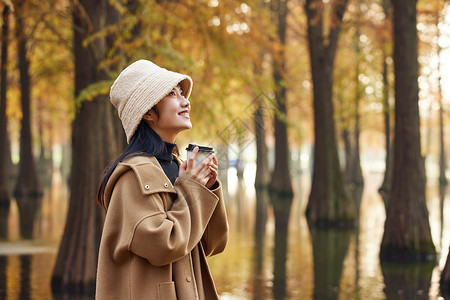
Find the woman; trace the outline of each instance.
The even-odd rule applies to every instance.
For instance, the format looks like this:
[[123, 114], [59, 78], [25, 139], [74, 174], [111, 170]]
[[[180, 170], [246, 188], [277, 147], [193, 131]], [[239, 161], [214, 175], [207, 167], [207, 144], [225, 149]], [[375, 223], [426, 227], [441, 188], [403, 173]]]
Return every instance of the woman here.
[[96, 288], [96, 299], [219, 299], [205, 257], [223, 252], [228, 238], [228, 225], [220, 182], [217, 178], [218, 163], [213, 153], [194, 169], [193, 162], [198, 152], [197, 146], [188, 160], [181, 163], [175, 143], [177, 134], [192, 127], [189, 116], [190, 104], [188, 100], [192, 87], [191, 77], [161, 68], [149, 61], [139, 60], [122, 71], [112, 86], [110, 93], [111, 101], [117, 110], [127, 137], [128, 146], [106, 171], [100, 184], [97, 196], [98, 203], [107, 210], [99, 252]]

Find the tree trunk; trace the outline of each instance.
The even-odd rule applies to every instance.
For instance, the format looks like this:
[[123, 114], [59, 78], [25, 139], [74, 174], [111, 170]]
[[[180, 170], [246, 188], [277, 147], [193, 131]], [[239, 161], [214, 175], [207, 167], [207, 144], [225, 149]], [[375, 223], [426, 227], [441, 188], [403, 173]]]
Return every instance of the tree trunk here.
[[[361, 52], [359, 44], [360, 31], [358, 26], [354, 38], [354, 46], [356, 63], [355, 74], [355, 96], [352, 107], [353, 107], [353, 111], [350, 116], [354, 118], [354, 125], [353, 132], [346, 128], [343, 133], [346, 157], [345, 166], [345, 180], [351, 190], [356, 188], [364, 185], [364, 180], [363, 178], [360, 160], [360, 146], [359, 142], [360, 132], [360, 118], [359, 107], [361, 95], [359, 79], [360, 69]], [[353, 123], [349, 122], [347, 123], [351, 124]]]
[[350, 183], [350, 173], [352, 157], [353, 148], [350, 139], [350, 130], [346, 125], [345, 127], [342, 131], [342, 138], [344, 145], [345, 160], [344, 177], [346, 184], [349, 185]]
[[274, 117], [275, 139], [275, 164], [271, 179], [270, 186], [271, 191], [289, 196], [293, 196], [293, 191], [291, 182], [289, 162], [289, 151], [287, 133], [287, 126], [286, 122], [287, 118], [286, 101], [286, 81], [283, 79], [286, 73], [285, 66], [285, 46], [287, 19], [288, 7], [287, 9], [288, 0], [272, 1], [272, 11], [277, 29], [277, 35], [280, 46], [278, 51], [274, 54], [273, 61], [273, 77], [275, 86], [276, 112]]
[[[115, 144], [116, 148], [113, 152], [121, 153], [125, 149], [127, 145], [127, 141], [126, 137], [121, 121], [115, 108], [112, 104], [109, 107], [111, 111], [113, 128], [115, 139], [118, 141]], [[120, 14], [112, 5], [108, 5], [107, 10], [108, 17], [106, 21], [109, 26], [117, 22], [120, 18]], [[138, 15], [139, 4], [139, 0], [129, 0], [125, 3], [128, 9], [133, 15]], [[141, 25], [136, 25], [131, 32], [133, 33], [128, 39], [132, 40], [139, 38], [140, 32], [137, 28]], [[106, 36], [106, 44], [110, 46], [114, 45], [116, 39], [116, 35]], [[125, 53], [121, 54], [127, 57], [126, 62], [130, 61], [132, 59]], [[116, 68], [120, 67], [116, 64], [114, 64], [109, 67], [112, 68]], [[140, 22], [137, 23], [140, 24]]]
[[[446, 160], [445, 156], [444, 125], [443, 111], [442, 94], [441, 84], [438, 85], [438, 91], [439, 115], [439, 139], [440, 145], [439, 174], [439, 182], [442, 187], [448, 184], [445, 172], [446, 172]], [[439, 40], [440, 34], [439, 23], [441, 16], [442, 10], [438, 10], [436, 13], [437, 40]], [[442, 75], [441, 68], [441, 63], [439, 58], [438, 60], [439, 79], [438, 82], [440, 83]], [[437, 49], [437, 53], [438, 57], [441, 57], [441, 46], [436, 42]]]
[[394, 14], [394, 59], [395, 81], [395, 125], [394, 148], [394, 163], [392, 187], [386, 219], [380, 254], [381, 260], [428, 260], [436, 255], [431, 235], [425, 198], [425, 171], [423, 159], [421, 155], [418, 98], [418, 70], [417, 49], [418, 45], [416, 25], [416, 0], [403, 1], [399, 0], [393, 0]]
[[7, 79], [7, 57], [8, 47], [9, 21], [10, 9], [8, 5], [5, 5], [2, 14], [3, 23], [2, 28], [1, 64], [0, 69], [1, 78], [0, 99], [0, 207], [9, 208], [10, 198], [8, 174], [12, 166], [10, 148], [9, 138], [7, 130], [6, 101]]
[[28, 197], [24, 196], [21, 196], [16, 199], [17, 201], [18, 209], [20, 217], [19, 223], [20, 233], [22, 238], [27, 239], [32, 239], [34, 235], [35, 221], [36, 221], [37, 213], [41, 208], [42, 204], [42, 196], [32, 196]]
[[440, 185], [444, 186], [448, 184], [448, 182], [446, 176], [446, 167], [447, 167], [445, 151], [444, 128], [443, 112], [442, 101], [442, 95], [440, 91], [439, 96], [439, 133], [440, 149], [439, 170], [439, 181]]
[[[389, 94], [390, 87], [388, 77], [388, 66], [387, 61], [388, 55], [386, 49], [386, 45], [389, 41], [384, 40], [382, 45], [383, 57], [383, 110], [385, 130], [385, 147], [386, 151], [385, 162], [385, 170], [383, 182], [378, 191], [382, 197], [385, 205], [385, 210], [387, 211], [388, 204], [389, 194], [391, 190], [392, 178], [392, 159], [391, 159], [393, 150], [391, 146], [391, 127], [390, 123], [391, 119], [391, 108], [389, 103], [390, 93]], [[390, 24], [390, 18], [391, 0], [382, 0], [382, 4], [385, 15], [385, 23], [386, 25]]]
[[349, 170], [349, 182], [354, 186], [360, 187], [364, 185], [364, 181], [362, 173], [361, 163], [360, 158], [360, 110], [359, 112], [361, 97], [361, 88], [359, 82], [360, 67], [361, 51], [359, 43], [360, 30], [359, 27], [356, 29], [357, 33], [354, 42], [356, 55], [357, 57], [355, 77], [356, 86], [355, 91], [355, 96], [354, 115], [355, 119], [353, 139], [354, 143], [352, 150], [351, 162]]
[[442, 271], [440, 279], [440, 288], [441, 292], [445, 295], [450, 295], [450, 250], [449, 253], [447, 257], [446, 263], [443, 270]]
[[388, 70], [388, 66], [386, 61], [387, 57], [386, 53], [384, 53], [383, 58], [383, 110], [385, 130], [385, 147], [386, 151], [385, 164], [385, 170], [383, 182], [381, 186], [378, 190], [382, 197], [385, 205], [385, 210], [387, 211], [389, 195], [391, 190], [392, 180], [393, 167], [392, 158], [391, 160], [393, 150], [391, 144], [391, 127], [390, 123], [391, 113], [391, 109], [389, 103], [389, 93]]
[[306, 0], [305, 5], [308, 21], [308, 35], [314, 98], [314, 113], [315, 135], [314, 158], [312, 186], [306, 213], [310, 226], [330, 227], [335, 226], [354, 226], [355, 218], [355, 209], [350, 196], [345, 186], [339, 162], [333, 110], [332, 94], [333, 80], [333, 67], [341, 21], [346, 8], [347, 1], [341, 1], [334, 4], [332, 13], [334, 23], [329, 29], [329, 35], [326, 42], [323, 36], [323, 10], [322, 1], [312, 0]]
[[[52, 289], [57, 292], [90, 293], [94, 291], [97, 262], [97, 256], [103, 221], [103, 213], [95, 202], [97, 188], [102, 171], [112, 157], [119, 153], [112, 153], [117, 149], [112, 114], [107, 95], [96, 96], [92, 101], [83, 101], [73, 123], [72, 142], [72, 165], [70, 179], [70, 201], [66, 224], [52, 278]], [[106, 73], [97, 67], [105, 54], [107, 44], [104, 38], [99, 38], [84, 46], [83, 41], [91, 34], [103, 28], [111, 19], [107, 14], [108, 0], [91, 1], [83, 0], [74, 9], [74, 46], [75, 68], [75, 97], [82, 90], [93, 83], [107, 78]]]
[[269, 184], [270, 178], [267, 153], [268, 153], [265, 137], [265, 126], [263, 110], [263, 105], [260, 103], [258, 103], [257, 109], [254, 113], [255, 139], [256, 137], [256, 150], [257, 154], [256, 161], [256, 165], [255, 188], [264, 188]]
[[18, 57], [20, 76], [21, 97], [22, 115], [20, 135], [20, 153], [19, 172], [14, 194], [15, 198], [39, 196], [43, 194], [38, 179], [36, 171], [36, 167], [32, 151], [32, 143], [30, 117], [30, 93], [31, 87], [29, 69], [30, 62], [27, 57], [27, 37], [24, 30], [24, 21], [23, 16], [25, 1], [21, 0], [16, 2], [17, 3], [16, 12], [16, 28], [18, 43]]

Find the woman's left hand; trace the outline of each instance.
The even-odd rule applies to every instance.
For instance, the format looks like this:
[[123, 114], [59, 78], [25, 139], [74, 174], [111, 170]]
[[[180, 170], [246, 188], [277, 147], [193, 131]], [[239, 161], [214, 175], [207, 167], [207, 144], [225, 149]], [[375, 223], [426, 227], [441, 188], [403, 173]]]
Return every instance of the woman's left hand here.
[[197, 155], [198, 151], [198, 147], [195, 147], [189, 159], [183, 162], [179, 169], [179, 173], [178, 176], [187, 176], [193, 179], [198, 181], [202, 184], [209, 189], [213, 186], [217, 179], [218, 173], [218, 163], [217, 159], [214, 154], [210, 154], [204, 161], [194, 168], [194, 160]]
[[208, 164], [208, 166], [210, 170], [209, 180], [207, 182], [205, 186], [210, 189], [214, 184], [216, 181], [218, 174], [218, 162], [216, 157], [213, 153], [212, 158]]

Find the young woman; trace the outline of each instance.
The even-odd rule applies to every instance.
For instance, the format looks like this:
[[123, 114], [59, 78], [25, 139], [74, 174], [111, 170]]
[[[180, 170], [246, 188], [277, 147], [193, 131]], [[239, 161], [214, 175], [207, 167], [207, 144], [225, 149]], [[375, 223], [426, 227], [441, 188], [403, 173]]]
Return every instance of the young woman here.
[[125, 68], [111, 87], [111, 102], [116, 107], [127, 137], [128, 146], [106, 171], [100, 184], [97, 196], [98, 203], [107, 210], [99, 252], [96, 288], [96, 299], [209, 299], [219, 299], [206, 261], [206, 257], [222, 252], [228, 240], [228, 226], [224, 202], [222, 196], [221, 184], [217, 178], [218, 163], [213, 153], [194, 169], [193, 163], [198, 151], [197, 146], [188, 160], [183, 162], [179, 159], [175, 141], [178, 133], [192, 127], [189, 116], [190, 104], [188, 100], [192, 87], [191, 77], [161, 68], [149, 61], [140, 60]]

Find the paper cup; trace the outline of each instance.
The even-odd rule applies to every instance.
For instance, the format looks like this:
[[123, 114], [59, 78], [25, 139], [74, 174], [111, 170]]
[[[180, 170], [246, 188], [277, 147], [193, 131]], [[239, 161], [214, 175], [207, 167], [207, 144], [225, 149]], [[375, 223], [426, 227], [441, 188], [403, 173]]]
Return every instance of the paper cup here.
[[214, 153], [214, 151], [212, 147], [204, 146], [202, 146], [194, 144], [189, 144], [187, 148], [186, 147], [187, 155], [187, 159], [188, 161], [190, 157], [192, 153], [192, 152], [196, 146], [200, 147], [199, 148], [197, 155], [194, 160], [194, 168], [195, 168], [200, 164], [212, 153]]

